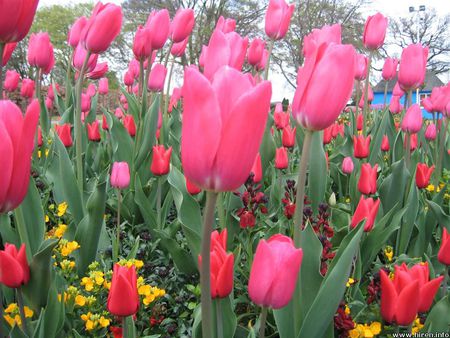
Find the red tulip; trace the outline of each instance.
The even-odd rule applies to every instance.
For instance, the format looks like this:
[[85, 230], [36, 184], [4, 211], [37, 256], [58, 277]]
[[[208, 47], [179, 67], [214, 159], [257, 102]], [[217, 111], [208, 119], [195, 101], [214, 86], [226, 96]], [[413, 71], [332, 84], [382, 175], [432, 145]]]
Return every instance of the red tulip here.
[[404, 117], [403, 118], [401, 125], [403, 132], [412, 133], [416, 133], [420, 131], [422, 126], [422, 112], [420, 106], [417, 104], [412, 104], [408, 109]]
[[331, 126], [329, 127], [324, 129], [323, 132], [323, 144], [325, 145], [331, 143], [332, 139], [332, 128]]
[[386, 33], [388, 23], [388, 19], [381, 14], [382, 13], [378, 13], [373, 16], [369, 16], [366, 21], [364, 29], [363, 38], [363, 43], [365, 47], [371, 50], [375, 50], [379, 48], [383, 45]]
[[276, 149], [275, 160], [275, 168], [280, 169], [286, 169], [288, 166], [289, 160], [287, 150], [285, 147], [281, 147]]
[[358, 114], [356, 121], [357, 126], [357, 130], [359, 131], [363, 129], [364, 119], [363, 114]]
[[392, 114], [397, 114], [401, 112], [403, 108], [401, 104], [400, 103], [400, 97], [395, 95], [394, 94], [391, 98], [390, 104], [389, 105], [389, 109]]
[[109, 91], [109, 89], [108, 78], [101, 78], [99, 81], [98, 91], [100, 95], [107, 95]]
[[170, 17], [169, 13], [167, 9], [163, 9], [161, 10], [152, 12], [149, 16], [145, 26], [149, 28], [151, 32], [151, 46], [153, 50], [157, 50], [162, 48], [167, 40], [170, 30]]
[[169, 114], [171, 112], [172, 112], [174, 106], [175, 108], [178, 102], [181, 98], [181, 88], [176, 87], [176, 88], [173, 89], [172, 94], [170, 97], [168, 109]]
[[259, 183], [262, 179], [262, 166], [260, 153], [258, 152], [254, 161], [251, 171], [252, 174], [253, 172], [253, 182], [255, 183]]
[[[311, 130], [322, 130], [333, 124], [337, 117], [342, 111], [351, 95], [353, 87], [355, 60], [355, 51], [352, 45], [343, 45], [331, 44], [326, 47], [311, 50], [311, 55], [305, 59], [305, 65], [299, 69], [297, 78], [298, 86], [296, 90], [292, 106], [292, 112], [297, 121], [306, 129]], [[327, 97], [327, 104], [323, 104], [324, 97]], [[331, 91], [334, 95], [330, 95]]]
[[149, 91], [154, 91], [159, 92], [163, 91], [167, 70], [165, 66], [161, 64], [154, 64], [149, 75], [148, 86]]
[[[211, 268], [211, 298], [225, 298], [232, 292], [233, 286], [233, 273], [234, 257], [233, 253], [226, 254], [227, 229], [225, 229], [219, 234], [217, 230], [211, 233], [211, 241], [210, 250], [211, 260], [210, 264]], [[201, 256], [199, 256], [199, 265], [201, 265]]]
[[175, 43], [179, 43], [187, 39], [191, 33], [194, 27], [195, 23], [195, 18], [194, 11], [190, 8], [183, 9], [181, 8], [177, 10], [177, 11], [173, 19], [170, 29], [171, 33], [170, 33], [172, 41]]
[[232, 191], [238, 188], [247, 179], [262, 140], [268, 114], [270, 108], [271, 84], [265, 80], [255, 85], [248, 76], [230, 67], [223, 67], [218, 70], [211, 82], [194, 67], [188, 67], [185, 71], [182, 93], [184, 102], [181, 155], [185, 174], [190, 180], [203, 189], [218, 191]]
[[4, 45], [2, 60], [2, 65], [4, 68], [8, 62], [17, 45], [17, 42], [13, 42], [15, 43], [8, 43]]
[[81, 100], [81, 108], [82, 112], [89, 112], [91, 108], [91, 96], [86, 93], [82, 93]]
[[151, 167], [151, 172], [156, 176], [160, 176], [165, 175], [169, 172], [170, 166], [170, 159], [172, 151], [172, 147], [169, 147], [166, 151], [164, 145], [157, 145], [153, 147], [153, 153]]
[[362, 136], [353, 136], [354, 156], [354, 157], [362, 159], [362, 158], [366, 158], [369, 156], [371, 136], [370, 135], [366, 137]]
[[367, 75], [368, 58], [365, 55], [356, 53], [355, 72], [355, 79], [360, 81], [365, 79]]
[[290, 116], [289, 112], [283, 113], [283, 108], [281, 103], [277, 103], [275, 107], [274, 114], [274, 122], [277, 129], [284, 129], [290, 122]]
[[107, 62], [101, 62], [103, 63], [98, 63], [92, 71], [86, 74], [87, 78], [94, 80], [96, 79], [100, 79], [104, 77], [106, 73], [109, 69], [108, 64]]
[[31, 162], [31, 157], [34, 145], [34, 139], [40, 111], [39, 103], [35, 100], [29, 105], [24, 116], [18, 107], [12, 102], [8, 100], [0, 100], [0, 153], [2, 157], [2, 174], [0, 180], [0, 214], [15, 209], [22, 202], [25, 197], [28, 190]]
[[186, 176], [185, 178], [186, 184], [186, 188], [189, 194], [194, 195], [195, 195], [199, 194], [202, 190], [193, 183], [191, 181], [190, 182]]
[[69, 45], [73, 48], [76, 48], [80, 41], [81, 36], [84, 29], [88, 21], [87, 17], [82, 16], [76, 19], [76, 20], [69, 30], [68, 35], [68, 41]]
[[31, 66], [36, 67], [42, 69], [47, 69], [51, 66], [52, 60], [54, 63], [53, 48], [48, 33], [44, 33], [40, 32], [31, 34], [29, 41], [27, 58], [28, 62]]
[[234, 19], [230, 18], [225, 18], [222, 16], [220, 16], [216, 24], [216, 25], [215, 29], [219, 30], [224, 33], [228, 33], [234, 31], [236, 26], [236, 22]]
[[253, 66], [255, 66], [260, 62], [263, 55], [263, 52], [265, 48], [265, 41], [259, 38], [254, 38], [256, 39], [253, 39], [249, 46], [247, 53], [247, 59], [249, 64]]
[[16, 90], [19, 84], [20, 76], [16, 71], [12, 70], [7, 70], [6, 73], [4, 85], [4, 89], [9, 92], [12, 92]]
[[131, 137], [134, 137], [136, 133], [136, 127], [133, 115], [125, 115], [122, 120], [123, 124], [125, 128], [128, 132]]
[[49, 110], [53, 108], [53, 100], [50, 98], [48, 96], [45, 100], [45, 104], [48, 110]]
[[110, 3], [104, 4], [98, 2], [93, 11], [83, 31], [81, 39], [85, 48], [92, 53], [99, 54], [105, 52], [120, 32], [122, 24], [122, 18], [123, 16], [121, 7]]
[[288, 304], [292, 297], [298, 277], [303, 255], [302, 249], [296, 249], [292, 239], [279, 233], [266, 240], [262, 239], [258, 244], [251, 269], [248, 288], [250, 299], [255, 303], [261, 306], [276, 309], [282, 308]]
[[[79, 44], [74, 51], [72, 64], [76, 70], [81, 71], [82, 66], [86, 58], [87, 52], [81, 44]], [[94, 70], [96, 66], [98, 58], [98, 54], [91, 54], [88, 60], [86, 70], [88, 73]]]
[[[409, 135], [410, 143], [410, 150], [411, 152], [415, 150], [417, 147], [418, 143], [418, 139], [417, 134], [411, 134]], [[407, 141], [406, 140], [408, 136], [408, 134], [405, 134], [404, 139], [404, 143], [403, 145], [405, 149]]]
[[366, 221], [364, 227], [364, 232], [368, 232], [372, 230], [379, 208], [380, 200], [374, 200], [371, 198], [365, 198], [361, 195], [359, 202], [352, 218], [350, 226], [354, 228], [361, 222], [365, 219]]
[[174, 43], [171, 49], [170, 53], [174, 56], [176, 57], [180, 57], [184, 55], [187, 44], [189, 40], [189, 38], [186, 38], [186, 39], [178, 43]]
[[22, 83], [21, 87], [20, 94], [23, 98], [29, 98], [29, 99], [33, 98], [34, 95], [35, 83], [33, 80], [25, 78], [26, 79], [22, 79]]
[[107, 122], [106, 117], [104, 114], [102, 117], [102, 129], [105, 130], [109, 130], [109, 127]]
[[142, 61], [146, 59], [151, 55], [152, 51], [152, 47], [151, 43], [152, 33], [150, 29], [139, 25], [134, 38], [132, 50], [136, 60], [140, 60]]
[[353, 161], [351, 157], [345, 157], [342, 163], [342, 171], [346, 174], [350, 174], [352, 173], [354, 169], [354, 165]]
[[303, 55], [304, 53], [305, 58], [313, 54], [318, 47], [323, 44], [329, 45], [331, 43], [337, 44], [341, 44], [341, 33], [342, 29], [340, 24], [335, 24], [330, 26], [326, 25], [319, 29], [313, 29], [311, 33], [304, 38]]
[[128, 267], [117, 264], [114, 264], [112, 279], [107, 302], [107, 310], [113, 315], [121, 317], [127, 317], [136, 314], [139, 308], [139, 297], [137, 289], [137, 280], [136, 271], [134, 266]]
[[403, 49], [400, 64], [398, 75], [398, 81], [400, 86], [402, 90], [406, 91], [413, 90], [419, 87], [423, 83], [425, 78], [426, 66], [428, 55], [428, 47], [424, 47], [419, 44], [412, 44]]
[[385, 152], [389, 151], [390, 150], [390, 146], [389, 139], [387, 136], [388, 135], [384, 135], [382, 139], [381, 148], [382, 151]]
[[22, 244], [18, 252], [15, 245], [7, 243], [5, 245], [5, 249], [0, 251], [0, 283], [10, 288], [18, 288], [23, 285], [27, 284], [30, 278], [30, 273], [29, 266], [27, 261], [25, 244]]
[[365, 163], [361, 165], [361, 170], [360, 177], [358, 183], [358, 190], [363, 194], [369, 195], [371, 194], [375, 194], [377, 190], [377, 172], [378, 166], [376, 163], [372, 169], [371, 165], [369, 163]]
[[286, 34], [289, 27], [290, 21], [295, 8], [294, 4], [289, 5], [283, 0], [270, 0], [266, 13], [265, 18], [265, 31], [268, 37], [274, 40], [279, 40], [283, 38]]
[[428, 141], [432, 141], [436, 139], [437, 129], [436, 131], [436, 126], [434, 123], [430, 123], [427, 127], [425, 133], [425, 137]]
[[96, 119], [95, 121], [91, 123], [87, 123], [87, 128], [88, 138], [90, 141], [99, 142], [101, 139], [100, 131], [99, 127], [99, 123]]
[[404, 326], [409, 326], [414, 321], [418, 311], [419, 303], [419, 299], [417, 295], [419, 291], [418, 281], [416, 280], [405, 279], [404, 283], [395, 285], [394, 283], [389, 277], [384, 270], [380, 270], [381, 286], [381, 314], [384, 320], [390, 323], [395, 323]]
[[118, 189], [125, 189], [129, 186], [130, 182], [130, 171], [129, 166], [127, 162], [114, 162], [112, 168], [110, 180], [111, 186]]
[[71, 126], [70, 122], [65, 124], [59, 125], [55, 125], [55, 130], [61, 141], [65, 147], [71, 147], [73, 144], [73, 142], [71, 134]]
[[428, 167], [425, 163], [419, 163], [417, 164], [416, 177], [416, 184], [419, 189], [422, 189], [427, 187], [429, 183], [430, 178], [434, 170], [435, 166]]
[[296, 128], [291, 128], [290, 124], [283, 129], [282, 136], [282, 143], [283, 147], [285, 147], [289, 148], [294, 147], [295, 143]]
[[389, 81], [395, 78], [397, 74], [398, 60], [399, 59], [393, 58], [389, 58], [389, 57], [385, 59], [385, 60], [382, 71], [382, 76], [385, 81]]
[[443, 228], [441, 241], [441, 245], [437, 257], [439, 262], [445, 265], [449, 266], [450, 264], [450, 237], [448, 232], [446, 228], [444, 226]]
[[33, 21], [39, 0], [7, 0], [2, 2], [0, 13], [0, 43], [18, 42], [22, 40], [28, 33]]

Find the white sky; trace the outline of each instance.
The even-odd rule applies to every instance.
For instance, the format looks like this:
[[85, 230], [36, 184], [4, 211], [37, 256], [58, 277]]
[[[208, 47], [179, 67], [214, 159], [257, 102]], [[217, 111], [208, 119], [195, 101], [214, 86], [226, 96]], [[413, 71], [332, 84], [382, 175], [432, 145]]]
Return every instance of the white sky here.
[[[371, 15], [377, 12], [380, 12], [389, 17], [405, 17], [411, 15], [409, 12], [409, 7], [413, 6], [417, 9], [421, 5], [425, 5], [427, 9], [435, 8], [439, 15], [444, 15], [450, 13], [450, 0], [373, 0], [363, 8], [363, 12], [367, 13], [367, 15]], [[275, 101], [280, 100], [284, 97], [292, 100], [293, 94], [293, 89], [286, 82], [282, 75], [271, 72], [270, 78], [273, 83], [273, 95], [272, 100]], [[89, 2], [93, 3], [98, 2], [93, 0], [40, 0], [39, 7], [57, 4], [61, 5], [77, 3]], [[103, 0], [103, 2], [111, 2], [119, 4], [124, 0]], [[448, 74], [443, 76], [442, 80], [446, 82], [450, 80], [450, 75]], [[181, 79], [176, 79], [177, 85], [180, 85]], [[290, 0], [290, 2], [294, 2], [294, 0]]]

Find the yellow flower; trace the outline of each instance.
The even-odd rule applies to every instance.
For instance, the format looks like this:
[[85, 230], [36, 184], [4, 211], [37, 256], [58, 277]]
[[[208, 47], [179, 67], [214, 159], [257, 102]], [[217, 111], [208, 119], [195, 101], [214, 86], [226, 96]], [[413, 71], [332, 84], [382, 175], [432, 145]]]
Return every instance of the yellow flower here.
[[99, 322], [100, 326], [102, 326], [104, 328], [108, 327], [110, 324], [110, 320], [106, 318], [103, 316], [101, 316], [98, 322]]
[[45, 156], [48, 157], [49, 151], [49, 149], [46, 149], [45, 152]]
[[24, 313], [26, 318], [30, 318], [32, 317], [34, 313], [29, 307], [25, 306], [24, 307]]
[[150, 286], [151, 285], [141, 285], [143, 286], [139, 286], [138, 290], [138, 294], [141, 295], [149, 295], [151, 291]]
[[427, 191], [432, 192], [435, 190], [435, 186], [433, 184], [429, 184], [426, 188]]
[[80, 246], [77, 241], [70, 241], [72, 242], [67, 242], [67, 243], [61, 246], [61, 255], [65, 257], [69, 255], [74, 251], [81, 247]]
[[97, 285], [103, 285], [104, 281], [104, 273], [100, 271], [93, 271], [90, 275], [94, 280]]
[[45, 215], [45, 223], [48, 223], [49, 221], [49, 216], [47, 215]]
[[346, 287], [349, 287], [355, 283], [355, 280], [354, 279], [350, 277], [347, 282], [346, 285]]
[[15, 321], [10, 315], [4, 315], [4, 318], [8, 323], [12, 328], [14, 326], [16, 322]]
[[390, 246], [386, 246], [386, 249], [385, 247], [384, 253], [389, 262], [391, 262], [393, 258], [393, 248]]
[[42, 151], [38, 150], [38, 158], [41, 158], [41, 152]]
[[12, 303], [10, 304], [9, 304], [7, 308], [3, 311], [6, 313], [12, 313], [18, 311], [18, 307], [16, 303]]
[[375, 335], [379, 335], [377, 334], [381, 333], [381, 323], [379, 322], [373, 322], [370, 324], [370, 328], [371, 332]]
[[351, 201], [350, 197], [349, 199], [348, 197], [346, 200], [346, 203], [350, 203]]
[[369, 325], [367, 324], [356, 324], [356, 326], [353, 330], [349, 331], [349, 336], [352, 338], [369, 338], [376, 337], [381, 331], [381, 324], [378, 322], [374, 322]]
[[86, 299], [85, 297], [81, 295], [77, 295], [75, 298], [75, 303], [76, 305], [81, 307], [85, 305], [86, 303]]
[[62, 203], [58, 205], [57, 210], [57, 216], [59, 217], [63, 217], [61, 216], [65, 215], [68, 205], [67, 202], [62, 202]]
[[346, 315], [350, 315], [351, 312], [349, 307], [347, 306], [349, 305], [345, 305], [345, 310], [344, 311]]
[[60, 262], [61, 269], [65, 271], [68, 270], [73, 270], [75, 266], [75, 263], [76, 262], [65, 259], [64, 260]]
[[85, 290], [89, 292], [90, 291], [92, 291], [94, 287], [94, 283], [92, 279], [88, 277], [83, 277], [81, 282], [80, 284], [85, 287]]
[[59, 226], [55, 229], [54, 236], [58, 238], [62, 238], [65, 233], [67, 229], [67, 225], [65, 224], [59, 224]]
[[417, 333], [422, 329], [424, 325], [420, 322], [420, 318], [416, 318], [414, 322], [413, 321], [412, 333], [413, 335]]

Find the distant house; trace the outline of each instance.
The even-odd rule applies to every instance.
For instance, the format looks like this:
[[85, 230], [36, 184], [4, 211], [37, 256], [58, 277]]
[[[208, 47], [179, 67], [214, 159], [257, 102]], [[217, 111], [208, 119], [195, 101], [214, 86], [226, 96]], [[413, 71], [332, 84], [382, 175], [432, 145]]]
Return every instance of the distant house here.
[[[433, 71], [427, 70], [425, 79], [424, 86], [419, 89], [419, 103], [424, 98], [430, 95], [433, 87], [439, 86], [443, 86], [444, 84], [436, 75]], [[371, 104], [375, 106], [382, 105], [384, 101], [384, 93], [386, 81], [382, 80], [373, 88], [374, 95], [374, 99]], [[389, 104], [392, 94], [393, 89], [398, 79], [396, 78], [388, 82], [386, 103]], [[417, 102], [416, 97], [416, 90], [412, 94], [412, 102], [415, 103]], [[431, 117], [431, 114], [425, 111], [421, 105], [421, 107], [425, 117]], [[400, 101], [403, 105], [406, 98], [405, 94]]]

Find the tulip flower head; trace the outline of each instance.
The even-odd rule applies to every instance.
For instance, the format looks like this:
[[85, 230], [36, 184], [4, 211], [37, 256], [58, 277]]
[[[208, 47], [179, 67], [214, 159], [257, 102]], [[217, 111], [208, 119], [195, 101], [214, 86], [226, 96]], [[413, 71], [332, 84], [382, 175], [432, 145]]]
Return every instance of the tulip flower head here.
[[255, 38], [250, 44], [247, 53], [247, 59], [249, 64], [253, 66], [255, 66], [259, 63], [260, 63], [263, 56], [263, 52], [265, 48], [265, 41], [259, 38]]
[[191, 33], [194, 27], [195, 23], [195, 17], [193, 9], [189, 8], [185, 9], [181, 8], [177, 10], [170, 27], [170, 34], [171, 38], [174, 43], [179, 43], [187, 39]]
[[136, 134], [136, 127], [133, 115], [128, 114], [123, 117], [122, 121], [125, 128], [128, 132], [131, 137], [134, 137]]
[[375, 194], [377, 190], [377, 174], [378, 166], [376, 163], [372, 169], [372, 166], [368, 163], [363, 163], [361, 167], [361, 172], [360, 177], [358, 183], [358, 190], [363, 194], [369, 195], [371, 194]]
[[130, 171], [129, 166], [127, 162], [114, 162], [112, 168], [110, 180], [111, 186], [118, 189], [124, 189], [128, 187], [130, 182]]
[[375, 200], [371, 198], [365, 198], [362, 194], [359, 201], [359, 202], [352, 218], [350, 226], [354, 228], [361, 222], [365, 219], [366, 221], [364, 227], [364, 231], [367, 232], [371, 231], [372, 229], [378, 212], [380, 201], [379, 199]]
[[149, 77], [148, 83], [148, 87], [149, 91], [155, 91], [159, 92], [163, 91], [167, 70], [165, 66], [161, 64], [155, 64], [152, 68]]
[[379, 48], [383, 45], [386, 33], [388, 23], [388, 19], [380, 13], [378, 13], [373, 16], [369, 16], [366, 21], [364, 29], [363, 38], [363, 43], [365, 47], [371, 50], [375, 50]]
[[354, 169], [354, 165], [353, 161], [351, 157], [345, 157], [342, 163], [342, 171], [346, 174], [350, 174], [352, 173]]
[[282, 170], [287, 168], [289, 163], [289, 159], [287, 151], [287, 150], [284, 146], [276, 149], [275, 160], [275, 168]]
[[259, 152], [257, 154], [251, 170], [251, 172], [253, 175], [253, 182], [255, 183], [259, 183], [262, 179], [262, 169], [261, 156]]
[[432, 141], [436, 139], [437, 132], [436, 127], [437, 126], [433, 123], [430, 123], [427, 127], [425, 133], [425, 137], [428, 141]]
[[382, 76], [385, 81], [389, 81], [395, 78], [396, 74], [397, 76], [398, 59], [394, 58], [386, 58], [383, 67], [382, 72]]
[[35, 15], [39, 0], [16, 0], [14, 1], [3, 2], [0, 13], [0, 20], [1, 24], [0, 31], [0, 43], [20, 42], [28, 33], [32, 24]]
[[450, 237], [448, 232], [446, 228], [444, 226], [442, 232], [441, 245], [438, 254], [437, 258], [440, 263], [445, 265], [448, 266], [450, 265]]
[[408, 109], [402, 121], [401, 126], [403, 132], [412, 133], [417, 133], [421, 130], [422, 126], [422, 112], [420, 106], [417, 104], [412, 104]]
[[71, 126], [70, 122], [65, 124], [59, 125], [55, 125], [55, 129], [58, 136], [65, 147], [70, 147], [73, 145], [73, 141], [71, 133]]
[[148, 18], [145, 26], [150, 30], [151, 34], [151, 46], [153, 50], [158, 50], [162, 48], [165, 44], [169, 36], [170, 30], [170, 17], [169, 13], [167, 9], [163, 9], [158, 11], [154, 11], [150, 14]]
[[430, 167], [429, 167], [424, 163], [419, 163], [417, 164], [416, 177], [416, 184], [419, 189], [423, 189], [427, 187], [429, 184], [430, 179], [435, 167], [434, 165]]
[[139, 308], [139, 297], [137, 289], [137, 278], [136, 271], [134, 266], [128, 267], [115, 264], [113, 270], [111, 285], [108, 296], [107, 305], [108, 311], [113, 315], [123, 317], [135, 315]]
[[95, 121], [91, 123], [87, 123], [87, 127], [88, 139], [91, 141], [95, 142], [99, 142], [101, 139], [100, 131], [99, 127], [99, 123], [96, 119]]
[[282, 143], [283, 147], [290, 148], [294, 147], [295, 145], [295, 139], [296, 131], [296, 127], [293, 128], [289, 125], [283, 129], [282, 136]]
[[72, 48], [76, 48], [79, 43], [81, 36], [82, 33], [88, 21], [86, 17], [82, 16], [76, 19], [76, 20], [69, 30], [68, 35], [68, 40], [67, 40], [69, 44]]
[[383, 135], [381, 146], [381, 150], [384, 152], [386, 152], [390, 150], [390, 146], [389, 139], [387, 135]]
[[15, 91], [18, 87], [20, 79], [20, 74], [13, 70], [7, 70], [6, 73], [4, 85], [4, 89], [9, 92], [11, 92]]
[[191, 181], [190, 182], [186, 176], [185, 178], [186, 184], [186, 188], [189, 194], [194, 195], [195, 195], [199, 194], [202, 190], [193, 183]]
[[424, 47], [419, 44], [412, 44], [403, 49], [400, 64], [398, 75], [398, 82], [402, 90], [406, 92], [407, 91], [414, 90], [419, 87], [423, 83], [425, 78], [426, 66], [428, 55], [428, 47]]
[[5, 249], [0, 251], [0, 283], [10, 288], [18, 288], [23, 285], [27, 284], [30, 278], [30, 271], [29, 266], [27, 261], [25, 244], [22, 244], [19, 250], [17, 250], [16, 246], [12, 244], [6, 243], [5, 245]]
[[362, 136], [353, 136], [354, 156], [354, 157], [359, 158], [361, 159], [369, 157], [371, 136], [370, 135], [366, 137]]
[[170, 159], [172, 151], [172, 147], [169, 147], [166, 151], [164, 145], [157, 145], [153, 147], [153, 151], [151, 167], [151, 172], [156, 176], [160, 176], [165, 175], [169, 172], [170, 166]]
[[290, 24], [291, 17], [293, 13], [295, 8], [294, 4], [289, 5], [283, 0], [270, 0], [266, 13], [265, 18], [265, 31], [268, 37], [274, 40], [278, 40], [283, 39], [286, 34]]

